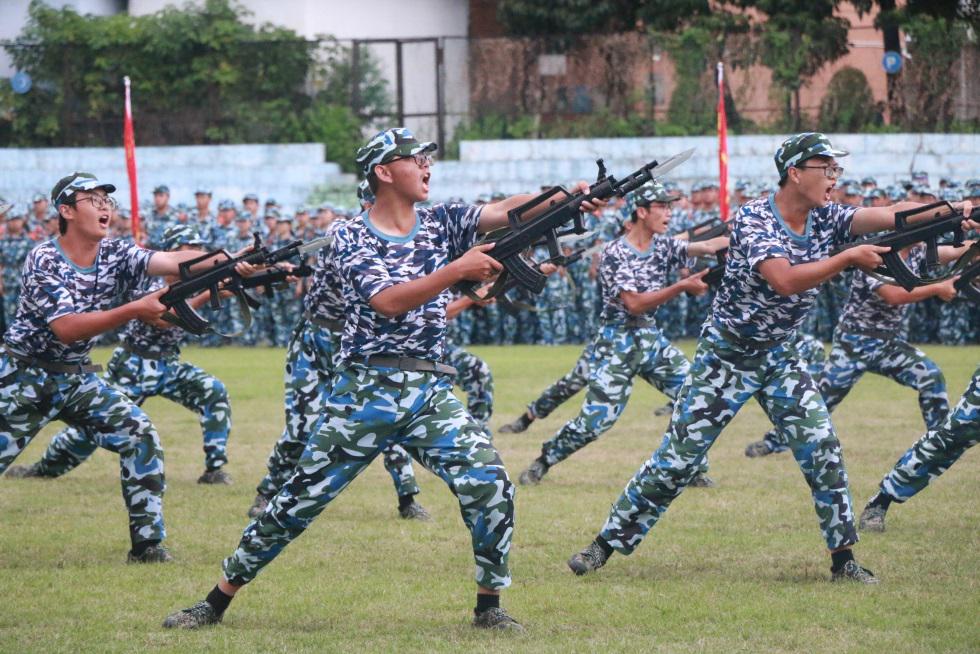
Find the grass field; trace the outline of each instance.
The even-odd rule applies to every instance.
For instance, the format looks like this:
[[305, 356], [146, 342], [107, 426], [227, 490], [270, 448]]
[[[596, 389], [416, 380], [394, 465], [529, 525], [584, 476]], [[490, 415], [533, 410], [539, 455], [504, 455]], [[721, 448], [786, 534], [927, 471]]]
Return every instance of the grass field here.
[[[435, 518], [430, 524], [400, 521], [390, 481], [379, 460], [235, 600], [219, 627], [188, 633], [162, 630], [162, 617], [203, 597], [220, 575], [220, 561], [236, 546], [268, 452], [282, 429], [282, 350], [190, 349], [185, 357], [219, 376], [230, 388], [234, 417], [229, 469], [236, 483], [226, 487], [201, 487], [194, 482], [204, 467], [196, 416], [162, 399], [145, 404], [165, 443], [168, 488], [165, 500], [168, 541], [178, 561], [166, 566], [126, 566], [128, 538], [115, 457], [104, 451], [66, 477], [55, 480], [0, 480], [0, 652], [327, 652], [451, 651], [616, 652], [739, 651], [764, 652], [980, 652], [980, 452], [972, 451], [923, 494], [889, 512], [887, 533], [864, 535], [856, 550], [858, 559], [882, 578], [878, 587], [829, 584], [829, 563], [806, 486], [788, 453], [749, 461], [741, 452], [768, 427], [761, 410], [753, 403], [743, 410], [711, 450], [711, 472], [719, 487], [686, 491], [632, 557], [615, 556], [596, 576], [575, 578], [564, 561], [592, 538], [626, 481], [659, 441], [669, 419], [651, 416], [664, 398], [641, 383], [615, 429], [551, 472], [539, 487], [518, 487], [516, 532], [511, 557], [514, 585], [504, 596], [505, 606], [529, 628], [526, 636], [488, 635], [468, 627], [474, 590], [469, 539], [452, 496], [439, 479], [417, 466], [422, 502]], [[867, 376], [834, 415], [844, 448], [855, 505], [859, 511], [884, 473], [923, 430], [914, 393], [885, 379]], [[531, 398], [570, 367], [579, 353], [574, 347], [471, 348], [494, 368], [497, 401], [493, 427], [513, 419]], [[514, 480], [558, 427], [579, 409], [581, 395], [522, 435], [497, 435], [496, 443]], [[962, 393], [980, 358], [980, 347], [928, 348], [945, 373], [953, 403]], [[16, 461], [25, 464], [37, 460], [55, 429], [50, 425]], [[682, 342], [690, 357], [694, 343]]]

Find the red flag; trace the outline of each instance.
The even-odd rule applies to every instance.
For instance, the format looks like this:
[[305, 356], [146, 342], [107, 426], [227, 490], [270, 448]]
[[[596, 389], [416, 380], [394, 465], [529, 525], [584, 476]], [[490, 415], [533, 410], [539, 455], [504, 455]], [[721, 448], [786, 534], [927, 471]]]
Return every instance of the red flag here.
[[135, 242], [140, 245], [140, 221], [136, 164], [135, 155], [135, 141], [132, 115], [130, 89], [130, 77], [124, 76], [125, 94], [124, 129], [123, 136], [127, 171], [130, 189], [131, 217], [131, 230]]
[[717, 67], [719, 96], [717, 114], [719, 145], [719, 207], [721, 219], [727, 221], [729, 217], [728, 174], [727, 127], [724, 92], [724, 81], [723, 62], [718, 62]]

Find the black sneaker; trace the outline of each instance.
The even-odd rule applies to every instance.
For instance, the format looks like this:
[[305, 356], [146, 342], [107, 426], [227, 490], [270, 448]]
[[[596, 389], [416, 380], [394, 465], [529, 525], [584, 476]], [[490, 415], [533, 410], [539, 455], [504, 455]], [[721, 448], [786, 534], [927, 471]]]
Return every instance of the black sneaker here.
[[403, 507], [399, 508], [399, 514], [401, 518], [408, 520], [416, 520], [426, 522], [431, 521], [431, 516], [423, 506], [418, 503], [413, 501], [413, 502]]
[[248, 511], [248, 517], [255, 518], [262, 514], [269, 504], [269, 499], [260, 494], [258, 494]]
[[767, 440], [763, 439], [749, 444], [745, 449], [745, 456], [751, 458], [765, 457], [776, 452]]
[[520, 623], [507, 614], [505, 610], [499, 607], [493, 607], [476, 614], [471, 625], [476, 628], [500, 631], [507, 631], [515, 633], [524, 633], [525, 629]]
[[716, 482], [705, 473], [698, 473], [688, 485], [692, 487], [705, 488], [712, 488], [716, 486]]
[[864, 531], [885, 532], [885, 527], [886, 510], [882, 507], [867, 505], [863, 511], [859, 520], [859, 529]]
[[664, 405], [654, 410], [653, 415], [657, 417], [661, 417], [666, 415], [670, 415], [673, 411], [674, 405], [671, 400]]
[[224, 485], [229, 485], [233, 482], [231, 476], [221, 468], [213, 470], [207, 470], [198, 478], [197, 483], [202, 484], [211, 484], [215, 485], [219, 484]]
[[132, 550], [127, 554], [127, 563], [163, 563], [172, 562], [174, 559], [167, 548], [161, 545], [152, 545], [144, 550], [138, 555], [134, 554]]
[[571, 557], [567, 563], [570, 569], [577, 575], [581, 576], [599, 569], [604, 566], [608, 559], [606, 554], [596, 541], [592, 541], [585, 549]]
[[32, 478], [41, 478], [45, 476], [41, 474], [39, 464], [36, 463], [29, 466], [17, 465], [10, 466], [7, 470], [5, 474], [7, 477], [15, 479]]
[[860, 566], [854, 559], [847, 561], [838, 571], [832, 571], [831, 582], [844, 581], [850, 581], [865, 584], [879, 584], [878, 578], [869, 570]]
[[218, 614], [212, 606], [206, 601], [203, 600], [188, 608], [184, 609], [167, 616], [162, 625], [165, 628], [194, 629], [204, 626], [216, 624], [221, 622], [223, 614]]
[[504, 425], [499, 430], [500, 433], [521, 433], [527, 430], [527, 429], [534, 419], [528, 417], [526, 413], [525, 413], [512, 422]]
[[527, 469], [520, 474], [519, 479], [519, 483], [523, 485], [538, 485], [549, 469], [549, 466], [540, 460], [534, 460]]

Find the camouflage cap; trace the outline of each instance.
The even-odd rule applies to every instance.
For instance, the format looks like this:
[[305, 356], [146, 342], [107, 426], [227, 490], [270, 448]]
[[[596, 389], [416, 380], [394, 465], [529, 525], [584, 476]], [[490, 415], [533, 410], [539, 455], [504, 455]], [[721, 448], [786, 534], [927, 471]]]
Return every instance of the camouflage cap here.
[[187, 224], [177, 224], [169, 227], [165, 230], [163, 238], [164, 250], [175, 250], [181, 246], [185, 245], [204, 246], [205, 244], [198, 231], [195, 227]]
[[301, 205], [296, 207], [294, 211], [294, 215], [299, 215], [308, 214], [309, 212], [306, 206]]
[[357, 197], [361, 204], [369, 203], [373, 204], [376, 200], [375, 196], [368, 181], [365, 179], [358, 184], [357, 191]]
[[963, 193], [964, 199], [971, 198], [980, 197], [980, 183], [975, 185], [967, 186]]
[[235, 210], [236, 207], [235, 204], [232, 200], [228, 199], [222, 199], [218, 204], [218, 211]]
[[831, 144], [827, 136], [817, 132], [805, 132], [786, 139], [777, 150], [774, 156], [774, 160], [780, 179], [785, 177], [789, 168], [798, 166], [804, 161], [816, 156], [839, 157], [849, 155], [848, 151], [836, 149]]
[[264, 213], [263, 219], [268, 219], [273, 218], [278, 219], [280, 215], [279, 210], [275, 207], [269, 207], [267, 208]]
[[398, 158], [435, 151], [438, 146], [433, 142], [419, 142], [408, 128], [400, 127], [385, 130], [377, 134], [356, 152], [355, 159], [357, 165], [365, 177], [373, 173], [374, 166], [387, 163]]
[[155, 187], [152, 192], [154, 194], [169, 194], [170, 190], [168, 186], [164, 184], [160, 184]]
[[195, 195], [204, 195], [211, 196], [213, 192], [209, 189], [205, 187], [201, 187], [199, 186], [195, 191]]
[[329, 202], [324, 202], [317, 207], [317, 211], [320, 212], [331, 211], [331, 212], [335, 211], [335, 207]]
[[264, 206], [267, 207], [274, 206], [278, 206], [278, 205], [277, 201], [273, 198], [270, 197], [265, 201]]
[[878, 199], [886, 197], [886, 193], [883, 189], [879, 188], [874, 188], [869, 190], [865, 193], [864, 197], [870, 199]]
[[921, 196], [931, 196], [938, 199], [940, 195], [938, 191], [934, 189], [927, 187], [922, 186], [916, 192]]
[[239, 222], [243, 222], [250, 221], [254, 218], [250, 211], [245, 210], [238, 212], [234, 221]]
[[282, 213], [276, 212], [276, 223], [294, 223], [294, 217], [288, 213]]
[[900, 185], [888, 187], [887, 194], [889, 199], [894, 202], [902, 201], [906, 200], [907, 196], [907, 192], [905, 188]]
[[628, 194], [627, 199], [627, 204], [628, 214], [632, 214], [638, 207], [647, 207], [654, 203], [668, 203], [679, 199], [679, 195], [670, 193], [659, 180], [651, 180], [632, 193]]
[[921, 183], [928, 184], [928, 172], [920, 170], [918, 171], [913, 171], [911, 174], [912, 181]]
[[861, 179], [861, 184], [864, 185], [877, 185], [877, 182], [875, 178], [871, 176], [867, 176]]
[[77, 191], [88, 191], [98, 189], [103, 189], [107, 193], [113, 193], [117, 188], [112, 184], [100, 182], [94, 174], [82, 172], [76, 172], [59, 180], [53, 188], [50, 196], [53, 203], [56, 207], [62, 203], [71, 199]]
[[44, 201], [48, 200], [48, 196], [44, 193], [40, 191], [36, 191], [31, 197], [31, 203], [35, 203]]
[[857, 185], [853, 184], [849, 184], [843, 188], [844, 195], [863, 195], [863, 190]]
[[496, 191], [491, 194], [491, 201], [494, 202], [502, 200], [506, 198], [506, 195], [500, 191]]
[[258, 202], [259, 200], [258, 196], [254, 193], [248, 193], [243, 196], [243, 202], [249, 201], [253, 201]]

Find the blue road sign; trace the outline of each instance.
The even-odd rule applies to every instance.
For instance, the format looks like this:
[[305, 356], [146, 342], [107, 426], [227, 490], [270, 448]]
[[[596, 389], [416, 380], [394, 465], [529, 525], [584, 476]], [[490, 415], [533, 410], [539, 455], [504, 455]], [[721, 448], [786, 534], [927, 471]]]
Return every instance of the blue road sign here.
[[32, 85], [32, 80], [29, 74], [25, 72], [18, 72], [11, 77], [10, 82], [12, 89], [15, 93], [22, 94], [27, 93], [30, 89]]
[[891, 74], [896, 74], [902, 69], [902, 58], [900, 53], [895, 51], [887, 51], [884, 55], [882, 61], [882, 65], [886, 73]]

